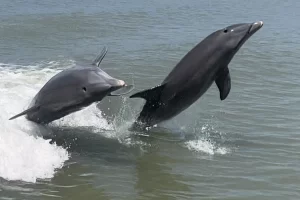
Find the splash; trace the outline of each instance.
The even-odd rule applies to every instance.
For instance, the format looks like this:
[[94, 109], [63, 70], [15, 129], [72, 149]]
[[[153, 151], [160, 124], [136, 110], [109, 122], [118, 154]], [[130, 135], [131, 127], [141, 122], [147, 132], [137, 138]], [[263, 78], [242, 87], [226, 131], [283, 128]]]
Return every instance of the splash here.
[[72, 113], [58, 120], [53, 121], [51, 124], [54, 126], [58, 126], [79, 127], [93, 127], [95, 128], [90, 130], [95, 133], [99, 132], [99, 129], [103, 130], [113, 130], [113, 126], [106, 121], [101, 115], [101, 112], [97, 107], [95, 103], [81, 110], [74, 113]]
[[210, 155], [219, 154], [223, 155], [229, 152], [229, 151], [227, 148], [223, 147], [216, 147], [216, 145], [211, 142], [211, 141], [203, 139], [198, 139], [200, 140], [188, 141], [185, 144], [188, 149], [192, 151], [201, 152], [202, 152], [206, 153]]
[[190, 140], [185, 142], [185, 146], [190, 150], [196, 152], [202, 152], [211, 155], [219, 154], [222, 155], [226, 154], [230, 152], [230, 148], [223, 147], [221, 146], [223, 138], [222, 134], [215, 130], [214, 127], [207, 124], [201, 127], [200, 133], [196, 134], [196, 139]]
[[[16, 120], [9, 121], [8, 118], [26, 108], [35, 94], [36, 94], [40, 87], [58, 71], [49, 68], [39, 69], [38, 66], [23, 66], [4, 64], [0, 64], [0, 124], [1, 128], [0, 135], [0, 177], [9, 180], [19, 180], [29, 182], [35, 182], [39, 179], [52, 178], [57, 170], [62, 167], [65, 161], [69, 159], [69, 153], [64, 149], [54, 144], [50, 144], [49, 141], [37, 136], [42, 132], [48, 130], [31, 122], [22, 117]], [[49, 63], [50, 65], [54, 63]]]

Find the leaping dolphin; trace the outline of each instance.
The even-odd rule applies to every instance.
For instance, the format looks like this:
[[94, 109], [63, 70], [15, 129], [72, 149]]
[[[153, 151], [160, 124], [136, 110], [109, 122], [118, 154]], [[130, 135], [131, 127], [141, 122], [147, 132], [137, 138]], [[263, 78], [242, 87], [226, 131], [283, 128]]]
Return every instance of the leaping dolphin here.
[[[95, 102], [101, 101], [105, 96], [117, 96], [129, 93], [133, 89], [133, 85], [126, 85], [124, 81], [114, 78], [109, 75], [99, 67], [101, 62], [107, 53], [107, 49], [105, 46], [101, 53], [90, 66], [77, 66], [61, 71], [49, 80], [36, 95], [31, 102], [28, 109], [10, 118], [9, 120], [25, 115], [28, 120], [42, 124], [46, 124], [70, 114], [78, 111], [90, 105]], [[116, 90], [121, 89], [126, 89], [120, 93]]]
[[192, 50], [188, 52], [163, 81], [161, 84], [153, 88], [142, 91], [132, 95], [130, 98], [144, 98], [146, 101], [141, 112], [132, 127], [132, 129], [150, 127], [163, 121], [168, 120], [179, 114], [190, 106], [203, 95], [215, 81], [220, 93], [220, 99], [223, 100], [228, 96], [231, 88], [231, 79], [228, 66], [235, 54], [250, 37], [263, 26], [262, 20], [254, 23], [245, 23], [235, 24], [216, 31], [212, 33], [195, 46]]

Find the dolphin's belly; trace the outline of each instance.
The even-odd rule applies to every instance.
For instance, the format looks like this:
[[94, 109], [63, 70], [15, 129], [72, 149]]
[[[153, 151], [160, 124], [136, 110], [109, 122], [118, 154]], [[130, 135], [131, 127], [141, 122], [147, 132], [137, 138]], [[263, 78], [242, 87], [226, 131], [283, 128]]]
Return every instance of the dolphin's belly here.
[[159, 108], [156, 112], [157, 112], [157, 118], [161, 120], [161, 121], [170, 119], [177, 115], [188, 108], [189, 107], [199, 99], [208, 89], [212, 84], [214, 80], [210, 80], [208, 81], [202, 85], [195, 86], [187, 89], [178, 93], [169, 101], [163, 106]]
[[189, 107], [195, 102], [207, 91], [214, 81], [214, 76], [211, 76], [211, 78], [207, 78], [206, 81], [201, 82], [197, 82], [193, 85], [191, 85], [183, 90], [177, 92], [175, 96], [174, 96], [166, 102], [160, 104], [160, 106], [155, 109], [152, 109], [151, 106], [146, 104], [143, 109], [139, 117], [139, 121], [140, 121], [147, 124], [147, 126], [152, 126], [163, 121], [169, 120], [188, 108]]
[[91, 104], [89, 103], [81, 103], [81, 104], [64, 107], [61, 109], [57, 110], [50, 107], [45, 107], [41, 106], [39, 110], [35, 112], [27, 114], [26, 118], [37, 123], [44, 124], [46, 124], [66, 116], [72, 113], [79, 111], [85, 107], [89, 106]]

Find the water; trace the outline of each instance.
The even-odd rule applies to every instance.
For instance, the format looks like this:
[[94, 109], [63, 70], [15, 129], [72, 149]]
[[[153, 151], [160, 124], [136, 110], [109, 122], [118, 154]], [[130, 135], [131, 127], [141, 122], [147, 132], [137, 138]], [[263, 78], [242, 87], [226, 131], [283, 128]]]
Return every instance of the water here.
[[[299, 120], [300, 77], [299, 62], [300, 48], [299, 1], [246, 1], [242, 3], [236, 0], [204, 1], [191, 0], [187, 2], [177, 0], [125, 1], [79, 0], [71, 1], [1, 0], [0, 5], [0, 119], [0, 199], [194, 199], [300, 199], [300, 153]], [[141, 109], [143, 99], [108, 98], [103, 101], [55, 122], [48, 126], [40, 126], [28, 121], [22, 117], [13, 121], [8, 121], [9, 117], [25, 109], [38, 90], [56, 73], [77, 63], [91, 63], [105, 44], [109, 50], [102, 64], [103, 69], [116, 78], [121, 78], [128, 82], [135, 81], [137, 91], [154, 86], [161, 81], [187, 52], [206, 36], [217, 29], [239, 22], [253, 22], [264, 20], [264, 27], [248, 40], [234, 58], [229, 67], [232, 79], [232, 88], [227, 100], [220, 102], [217, 88], [214, 84], [195, 104], [172, 120], [162, 124], [149, 135], [137, 136], [127, 130]]]

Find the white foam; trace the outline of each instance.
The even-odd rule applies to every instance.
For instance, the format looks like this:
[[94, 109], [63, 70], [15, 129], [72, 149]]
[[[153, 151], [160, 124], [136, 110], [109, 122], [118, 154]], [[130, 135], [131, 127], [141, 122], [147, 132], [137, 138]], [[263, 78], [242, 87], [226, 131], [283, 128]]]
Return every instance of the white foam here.
[[219, 154], [223, 155], [227, 153], [228, 153], [228, 149], [224, 147], [216, 147], [214, 144], [207, 140], [203, 139], [198, 139], [200, 140], [193, 140], [185, 142], [186, 147], [191, 151], [202, 152], [206, 153], [210, 155]]
[[189, 150], [197, 152], [202, 152], [211, 155], [219, 154], [223, 155], [226, 154], [230, 152], [230, 149], [229, 149], [225, 147], [221, 147], [218, 145], [213, 141], [210, 138], [212, 133], [215, 134], [219, 134], [221, 133], [217, 133], [213, 126], [207, 124], [203, 126], [202, 125], [200, 132], [201, 136], [194, 140], [190, 140], [186, 142], [185, 141], [185, 145]]
[[53, 125], [58, 126], [82, 127], [91, 127], [108, 130], [113, 130], [113, 129], [112, 125], [108, 124], [108, 123], [101, 115], [101, 111], [96, 107], [96, 103], [93, 103], [93, 104], [81, 110], [74, 113], [72, 113], [60, 119], [53, 122], [52, 123]]
[[33, 66], [26, 66], [26, 68], [14, 65], [0, 64], [0, 124], [1, 128], [0, 135], [0, 177], [10, 180], [20, 180], [30, 182], [36, 182], [37, 179], [52, 178], [54, 175], [57, 169], [62, 167], [64, 163], [69, 157], [67, 150], [50, 143], [42, 138], [37, 136], [39, 132], [44, 130], [41, 127], [27, 120], [23, 117], [11, 121], [7, 120], [12, 116], [20, 112], [27, 107], [33, 97], [43, 84], [58, 71], [46, 68], [41, 70]]

